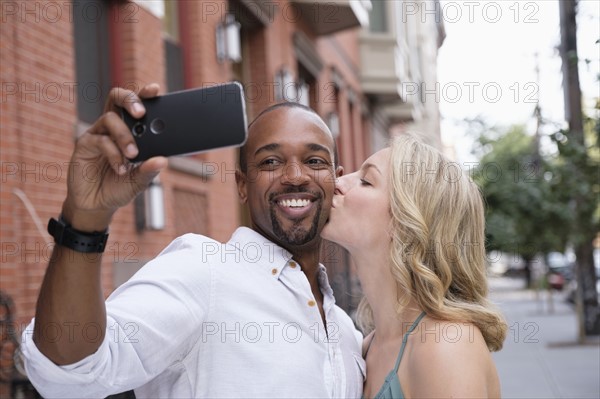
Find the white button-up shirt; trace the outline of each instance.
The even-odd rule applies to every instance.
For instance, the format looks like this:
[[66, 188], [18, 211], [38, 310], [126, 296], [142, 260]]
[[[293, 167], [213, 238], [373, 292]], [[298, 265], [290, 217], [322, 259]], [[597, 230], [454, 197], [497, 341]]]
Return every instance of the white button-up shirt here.
[[[361, 354], [362, 337], [344, 311], [337, 307], [324, 268], [320, 266], [319, 279], [327, 325], [326, 332], [307, 278], [290, 253], [252, 230], [242, 227], [237, 230], [228, 243], [223, 244], [203, 236], [188, 234], [176, 239], [158, 256], [112, 294], [106, 302], [108, 320], [106, 335], [97, 352], [72, 365], [57, 366], [42, 354], [32, 340], [34, 320], [24, 332], [22, 350], [29, 379], [43, 396], [56, 398], [77, 397], [99, 397], [134, 389], [138, 398], [246, 397], [357, 398], [362, 395], [364, 364]], [[91, 340], [98, 335], [94, 327], [70, 323], [62, 333], [83, 334]]]

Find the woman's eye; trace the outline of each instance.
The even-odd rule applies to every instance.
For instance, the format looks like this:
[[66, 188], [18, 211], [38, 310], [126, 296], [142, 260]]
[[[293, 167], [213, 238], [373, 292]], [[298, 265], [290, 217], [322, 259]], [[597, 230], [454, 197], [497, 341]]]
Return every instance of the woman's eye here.
[[360, 179], [361, 185], [366, 186], [371, 186], [373, 185], [366, 180], [362, 178]]

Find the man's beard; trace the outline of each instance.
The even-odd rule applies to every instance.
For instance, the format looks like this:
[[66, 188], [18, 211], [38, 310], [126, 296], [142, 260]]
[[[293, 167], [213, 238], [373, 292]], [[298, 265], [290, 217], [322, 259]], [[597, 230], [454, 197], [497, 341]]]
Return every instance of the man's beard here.
[[271, 207], [270, 212], [274, 235], [280, 240], [282, 244], [286, 244], [292, 246], [301, 246], [313, 240], [317, 236], [319, 227], [319, 221], [322, 209], [322, 202], [319, 200], [317, 208], [310, 227], [307, 229], [302, 227], [301, 220], [295, 221], [290, 229], [284, 230], [283, 226], [280, 223], [276, 215], [275, 207]]

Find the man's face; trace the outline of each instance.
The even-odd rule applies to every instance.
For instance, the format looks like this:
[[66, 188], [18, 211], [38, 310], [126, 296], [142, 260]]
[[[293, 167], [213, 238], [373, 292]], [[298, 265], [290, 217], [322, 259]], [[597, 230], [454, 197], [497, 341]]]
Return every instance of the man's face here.
[[326, 126], [318, 116], [300, 108], [281, 107], [265, 114], [252, 124], [245, 149], [247, 162], [247, 170], [245, 174], [239, 173], [236, 177], [241, 201], [248, 204], [253, 228], [260, 233], [288, 250], [318, 244], [320, 232], [328, 218], [335, 185], [336, 172], [334, 164], [334, 141]]

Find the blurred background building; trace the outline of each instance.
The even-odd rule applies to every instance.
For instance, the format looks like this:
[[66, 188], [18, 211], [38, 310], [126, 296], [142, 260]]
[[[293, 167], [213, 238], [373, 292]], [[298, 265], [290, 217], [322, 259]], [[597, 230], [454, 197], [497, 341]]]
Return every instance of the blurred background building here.
[[[149, 82], [159, 82], [162, 93], [238, 80], [245, 89], [249, 122], [266, 106], [282, 101], [298, 101], [315, 109], [330, 126], [339, 147], [341, 163], [347, 171], [356, 170], [367, 156], [385, 146], [391, 132], [416, 130], [430, 143], [441, 148], [438, 102], [433, 95], [423, 96], [420, 90], [424, 81], [431, 87], [436, 79], [436, 56], [445, 36], [441, 18], [420, 19], [417, 15], [403, 15], [403, 1], [338, 0], [334, 1], [295, 0], [259, 1], [248, 0], [132, 1], [80, 0], [56, 2], [36, 1], [2, 1], [0, 36], [2, 90], [0, 108], [2, 173], [0, 191], [1, 240], [0, 291], [5, 298], [13, 298], [10, 307], [11, 336], [16, 336], [34, 314], [37, 294], [54, 244], [44, 228], [49, 218], [59, 214], [66, 191], [70, 152], [77, 137], [100, 116], [110, 87], [119, 86], [136, 90]], [[248, 213], [239, 206], [234, 176], [237, 154], [236, 149], [223, 149], [192, 156], [171, 158], [168, 167], [144, 195], [116, 213], [103, 259], [103, 285], [106, 296], [176, 237], [189, 232], [208, 235], [224, 242], [239, 224], [249, 224]], [[327, 244], [323, 255], [339, 305], [351, 313], [359, 302], [360, 290], [343, 250]], [[435, 11], [437, 0], [411, 2]], [[99, 172], [89, 170], [90, 179]]]

